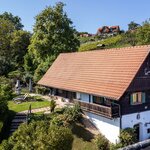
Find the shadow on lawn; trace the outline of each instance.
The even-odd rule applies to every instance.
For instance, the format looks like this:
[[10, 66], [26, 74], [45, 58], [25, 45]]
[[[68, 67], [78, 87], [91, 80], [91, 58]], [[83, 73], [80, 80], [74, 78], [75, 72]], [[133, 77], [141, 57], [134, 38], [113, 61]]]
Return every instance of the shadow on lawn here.
[[75, 124], [74, 124], [72, 129], [72, 133], [78, 137], [83, 139], [85, 141], [90, 141], [94, 138], [94, 134], [89, 131], [90, 130], [85, 129], [85, 128], [81, 123], [77, 123]]
[[36, 101], [39, 102], [43, 102], [43, 99], [42, 99], [38, 98], [40, 99], [35, 99], [35, 103]]

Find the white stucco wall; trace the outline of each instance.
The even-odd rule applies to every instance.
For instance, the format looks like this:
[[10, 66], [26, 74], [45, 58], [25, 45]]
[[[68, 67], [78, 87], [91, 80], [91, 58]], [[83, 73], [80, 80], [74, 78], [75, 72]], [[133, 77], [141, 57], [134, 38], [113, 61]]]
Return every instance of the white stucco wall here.
[[[123, 115], [122, 118], [122, 129], [129, 127], [133, 128], [135, 124], [140, 124], [140, 141], [144, 140], [150, 137], [150, 133], [147, 133], [147, 129], [150, 128], [150, 115], [150, 111], [144, 111], [146, 112], [135, 113], [127, 115]], [[140, 117], [139, 118], [138, 120], [137, 117], [138, 113]], [[145, 123], [149, 123], [149, 124], [146, 125]]]
[[77, 92], [76, 95], [77, 99], [81, 99], [80, 100], [85, 102], [89, 102], [89, 94], [83, 93], [81, 93]]
[[101, 116], [90, 113], [86, 113], [89, 118], [101, 133], [112, 143], [117, 143], [119, 141], [120, 129], [120, 118], [113, 119], [109, 119]]

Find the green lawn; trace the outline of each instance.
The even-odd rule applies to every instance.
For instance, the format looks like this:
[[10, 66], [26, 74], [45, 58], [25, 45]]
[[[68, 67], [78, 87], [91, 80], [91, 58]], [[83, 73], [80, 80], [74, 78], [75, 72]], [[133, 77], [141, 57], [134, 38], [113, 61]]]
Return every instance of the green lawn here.
[[48, 107], [50, 103], [48, 103], [50, 102], [46, 100], [42, 100], [40, 101], [27, 102], [23, 102], [19, 104], [17, 104], [12, 101], [8, 101], [8, 106], [10, 111], [11, 110], [15, 112], [20, 112], [26, 110], [28, 110], [31, 103], [31, 108], [33, 109], [37, 108]]

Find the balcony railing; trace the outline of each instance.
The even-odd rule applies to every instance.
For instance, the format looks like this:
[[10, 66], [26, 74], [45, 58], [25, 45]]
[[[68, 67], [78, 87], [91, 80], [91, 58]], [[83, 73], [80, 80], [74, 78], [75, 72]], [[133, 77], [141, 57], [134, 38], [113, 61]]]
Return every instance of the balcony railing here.
[[82, 107], [80, 108], [85, 111], [94, 113], [108, 118], [115, 118], [119, 117], [120, 114], [119, 105], [111, 106], [105, 106], [97, 104], [84, 102], [76, 99], [74, 99], [73, 102], [76, 103], [80, 103], [78, 104]]

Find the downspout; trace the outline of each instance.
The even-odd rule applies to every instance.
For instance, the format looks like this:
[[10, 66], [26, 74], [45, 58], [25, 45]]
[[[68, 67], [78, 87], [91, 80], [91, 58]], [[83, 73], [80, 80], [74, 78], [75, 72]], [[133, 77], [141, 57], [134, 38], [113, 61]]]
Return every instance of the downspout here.
[[121, 134], [122, 124], [122, 117], [121, 112], [121, 108], [120, 104], [114, 103], [115, 105], [119, 106], [119, 112], [120, 124], [120, 132]]
[[[112, 103], [116, 105], [119, 107], [119, 116], [120, 120], [119, 124], [120, 128], [120, 135], [121, 133], [122, 125], [122, 121], [121, 108], [120, 104], [118, 104], [114, 102]], [[106, 100], [105, 96], [104, 99], [105, 100]]]
[[89, 103], [91, 103], [91, 95], [89, 95]]
[[[122, 129], [122, 121], [121, 108], [120, 104], [118, 104], [114, 102], [113, 104], [117, 105], [118, 107], [119, 105], [119, 112], [120, 124], [120, 129]], [[106, 100], [106, 97], [104, 97], [104, 100]]]

